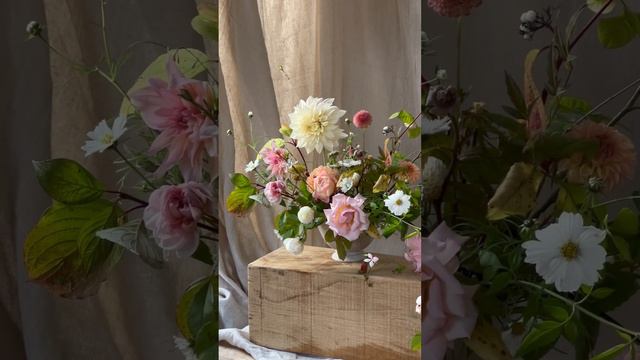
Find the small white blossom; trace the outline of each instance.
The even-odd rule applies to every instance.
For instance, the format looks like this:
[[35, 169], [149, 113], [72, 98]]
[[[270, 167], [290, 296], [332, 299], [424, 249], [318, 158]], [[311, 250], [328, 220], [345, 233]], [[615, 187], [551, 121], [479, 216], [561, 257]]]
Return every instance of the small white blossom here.
[[384, 200], [384, 204], [390, 212], [397, 216], [402, 216], [408, 213], [411, 205], [411, 199], [410, 195], [406, 194], [401, 190], [396, 190], [394, 194], [390, 195], [389, 197]]
[[438, 69], [436, 72], [436, 78], [439, 80], [445, 80], [448, 78], [448, 74], [446, 69]]
[[315, 217], [315, 212], [311, 207], [307, 206], [302, 206], [299, 210], [297, 214], [298, 219], [302, 224], [307, 225], [313, 222], [313, 221]]
[[537, 17], [537, 13], [533, 10], [529, 10], [521, 14], [520, 21], [522, 23], [530, 23], [535, 21]]
[[294, 238], [288, 238], [283, 241], [284, 246], [287, 251], [294, 255], [298, 255], [303, 252], [304, 246], [304, 245], [298, 236]]
[[284, 240], [280, 233], [275, 229], [273, 230], [275, 235], [278, 240], [282, 241]]
[[536, 272], [544, 279], [547, 284], [554, 284], [557, 290], [563, 292], [573, 292], [578, 290], [581, 285], [593, 286], [599, 279], [599, 270], [603, 268], [606, 258], [606, 250], [599, 244], [606, 238], [606, 231], [590, 226], [584, 226], [582, 215], [563, 212], [555, 223], [535, 232], [536, 240], [524, 242], [522, 246], [526, 252], [525, 263], [536, 264]]
[[379, 260], [379, 258], [378, 257], [371, 254], [372, 253], [367, 253], [365, 258], [363, 262], [368, 263], [369, 268], [373, 268], [373, 267]]
[[421, 296], [418, 296], [416, 300], [416, 309], [415, 311], [419, 314], [421, 314], [421, 304], [422, 306]]
[[36, 21], [31, 21], [27, 24], [26, 28], [26, 32], [31, 35], [33, 36], [37, 36], [42, 30], [42, 28], [40, 24]]
[[256, 159], [256, 160], [248, 162], [245, 167], [245, 172], [249, 173], [254, 171], [259, 165], [260, 163], [260, 159]]
[[90, 139], [80, 148], [85, 151], [85, 156], [88, 156], [99, 151], [101, 153], [110, 147], [123, 135], [126, 130], [126, 117], [120, 116], [113, 121], [113, 128], [110, 128], [107, 124], [105, 120], [102, 120], [93, 131], [88, 132], [87, 135]]
[[249, 119], [253, 118], [254, 115], [252, 111], [249, 111], [247, 115]]
[[359, 166], [362, 162], [361, 160], [351, 159], [346, 159], [338, 162], [338, 165], [344, 167], [348, 168], [350, 167]]

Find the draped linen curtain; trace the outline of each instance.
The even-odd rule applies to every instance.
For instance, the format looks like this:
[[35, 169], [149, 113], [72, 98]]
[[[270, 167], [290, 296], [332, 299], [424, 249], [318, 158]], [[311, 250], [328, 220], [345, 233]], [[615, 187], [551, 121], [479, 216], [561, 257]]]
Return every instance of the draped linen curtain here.
[[[382, 127], [393, 122], [387, 120], [390, 114], [403, 109], [418, 114], [420, 106], [420, 2], [416, 0], [310, 0], [306, 1], [262, 0], [239, 1], [221, 0], [220, 5], [220, 40], [219, 45], [221, 76], [221, 165], [221, 201], [232, 191], [232, 185], [225, 174], [243, 171], [245, 164], [256, 156], [247, 147], [251, 135], [261, 144], [270, 138], [278, 136], [279, 126], [288, 122], [288, 115], [299, 100], [309, 96], [335, 98], [335, 104], [352, 115], [359, 110], [366, 109], [374, 116], [373, 124], [364, 135], [356, 135], [364, 141], [366, 150], [375, 154], [383, 142]], [[244, 327], [247, 323], [246, 295], [248, 263], [282, 246], [273, 233], [273, 211], [258, 207], [245, 217], [237, 218], [221, 209], [226, 230], [221, 235], [220, 253], [221, 289], [221, 328]], [[369, 249], [373, 252], [401, 254], [405, 245], [396, 238], [376, 241]], [[404, 151], [415, 155], [420, 152], [419, 139], [403, 143]], [[316, 233], [308, 244], [322, 246], [322, 241]], [[251, 120], [246, 116], [250, 110], [254, 115]], [[223, 135], [228, 128], [233, 135]]]
[[[37, 183], [30, 161], [59, 157], [71, 158], [82, 163], [109, 186], [115, 186], [111, 156], [104, 154], [85, 159], [80, 149], [86, 135], [102, 119], [117, 116], [120, 100], [118, 93], [99, 77], [78, 72], [61, 58], [49, 52], [37, 39], [25, 43], [25, 26], [28, 21], [37, 20], [45, 25], [52, 44], [77, 61], [92, 64], [98, 63], [103, 50], [100, 35], [99, 1], [75, 0], [50, 0], [34, 1], [8, 0], [0, 3], [0, 41], [7, 53], [0, 58], [0, 107], [3, 111], [0, 129], [0, 225], [0, 330], [3, 358], [44, 360], [125, 359], [183, 359], [182, 354], [174, 347], [173, 336], [179, 334], [175, 320], [175, 306], [182, 292], [189, 283], [208, 272], [208, 268], [191, 261], [167, 264], [161, 271], [150, 268], [135, 256], [126, 254], [95, 297], [78, 300], [60, 298], [27, 279], [22, 259], [22, 249], [25, 237], [50, 202]], [[119, 0], [106, 2], [108, 34], [113, 54], [121, 54], [131, 42], [139, 40], [153, 40], [171, 46], [203, 48], [202, 38], [191, 30], [189, 23], [197, 11], [194, 1]], [[136, 47], [119, 78], [127, 89], [146, 65], [163, 52], [163, 48], [146, 45]]]

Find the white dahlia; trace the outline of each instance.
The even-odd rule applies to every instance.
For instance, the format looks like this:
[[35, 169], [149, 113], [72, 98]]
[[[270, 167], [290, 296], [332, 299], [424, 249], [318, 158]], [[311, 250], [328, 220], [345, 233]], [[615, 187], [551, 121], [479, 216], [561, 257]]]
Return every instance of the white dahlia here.
[[554, 284], [557, 290], [563, 292], [573, 292], [579, 289], [582, 284], [590, 286], [595, 284], [599, 277], [598, 271], [603, 268], [606, 258], [606, 251], [600, 244], [605, 238], [606, 232], [592, 226], [584, 226], [582, 215], [564, 212], [558, 218], [558, 223], [552, 224], [541, 230], [534, 232], [537, 240], [524, 242], [522, 246], [526, 251], [525, 262], [536, 265], [536, 272], [544, 279], [547, 284]]
[[339, 122], [346, 112], [333, 105], [334, 99], [326, 99], [309, 97], [305, 100], [301, 100], [294, 108], [293, 112], [289, 114], [291, 133], [290, 137], [298, 141], [297, 146], [305, 149], [309, 154], [314, 150], [319, 153], [326, 149], [332, 152], [337, 146], [340, 139], [347, 137], [347, 135], [339, 126]]

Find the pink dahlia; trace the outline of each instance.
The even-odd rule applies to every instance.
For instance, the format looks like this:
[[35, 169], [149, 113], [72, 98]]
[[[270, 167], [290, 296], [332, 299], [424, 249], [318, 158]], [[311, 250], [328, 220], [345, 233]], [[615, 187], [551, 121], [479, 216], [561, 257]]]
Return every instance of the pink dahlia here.
[[277, 147], [273, 141], [271, 144], [271, 148], [266, 147], [261, 151], [260, 155], [267, 166], [267, 170], [271, 171], [270, 177], [282, 178], [286, 173], [289, 167], [287, 159], [287, 151], [283, 148]]
[[149, 205], [144, 209], [143, 219], [146, 227], [151, 231], [156, 242], [163, 249], [177, 252], [178, 256], [189, 256], [197, 249], [199, 242], [199, 231], [197, 225], [204, 213], [210, 210], [212, 194], [207, 186], [193, 181], [178, 185], [164, 185], [152, 192], [149, 199]]
[[178, 165], [185, 180], [200, 180], [202, 176], [202, 169], [205, 157], [215, 155], [215, 142], [217, 135], [217, 129], [213, 121], [204, 109], [208, 109], [211, 103], [211, 91], [206, 82], [186, 78], [180, 71], [173, 60], [169, 60], [166, 66], [168, 77], [168, 82], [157, 78], [150, 78], [148, 87], [134, 91], [131, 95], [132, 104], [138, 109], [148, 127], [160, 132], [149, 148], [149, 153], [154, 154], [163, 149], [167, 149], [167, 155], [154, 175], [161, 176], [173, 166]]
[[570, 158], [562, 162], [562, 168], [567, 171], [567, 180], [578, 183], [587, 183], [590, 177], [599, 178], [607, 190], [611, 190], [614, 186], [631, 177], [633, 174], [636, 157], [634, 145], [629, 138], [614, 128], [604, 124], [587, 121], [576, 126], [569, 132], [569, 136], [577, 139], [594, 141], [598, 143], [598, 152], [593, 156], [579, 153], [575, 154]]
[[478, 6], [482, 3], [482, 0], [428, 0], [428, 6], [432, 8], [435, 12], [442, 16], [453, 17], [457, 17], [466, 16], [470, 14], [471, 9]]
[[279, 203], [282, 197], [282, 193], [284, 192], [285, 188], [285, 183], [281, 180], [276, 180], [278, 181], [273, 181], [266, 184], [264, 190], [264, 194], [267, 199], [271, 204], [275, 204]]
[[329, 209], [324, 210], [327, 221], [326, 223], [336, 236], [341, 236], [350, 241], [354, 241], [358, 239], [361, 233], [369, 228], [369, 221], [368, 216], [364, 211], [364, 206], [365, 198], [359, 194], [355, 198], [347, 196], [343, 194], [336, 194], [332, 199]]

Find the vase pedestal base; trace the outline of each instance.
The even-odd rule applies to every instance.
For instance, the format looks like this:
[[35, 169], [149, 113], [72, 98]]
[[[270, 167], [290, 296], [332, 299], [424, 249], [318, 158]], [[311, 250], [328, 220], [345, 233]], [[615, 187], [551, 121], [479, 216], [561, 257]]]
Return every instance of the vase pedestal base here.
[[[415, 312], [416, 298], [420, 295], [421, 287], [419, 276], [410, 271], [410, 267], [403, 258], [381, 255], [379, 261], [367, 275], [359, 274], [360, 262], [335, 261], [330, 257], [334, 249], [306, 246], [300, 255], [293, 255], [281, 248], [249, 264], [248, 275], [250, 337], [253, 343], [276, 349], [299, 353], [350, 360], [420, 359], [420, 353], [410, 350], [410, 339], [420, 331], [420, 315]], [[405, 271], [393, 271], [403, 267]]]

